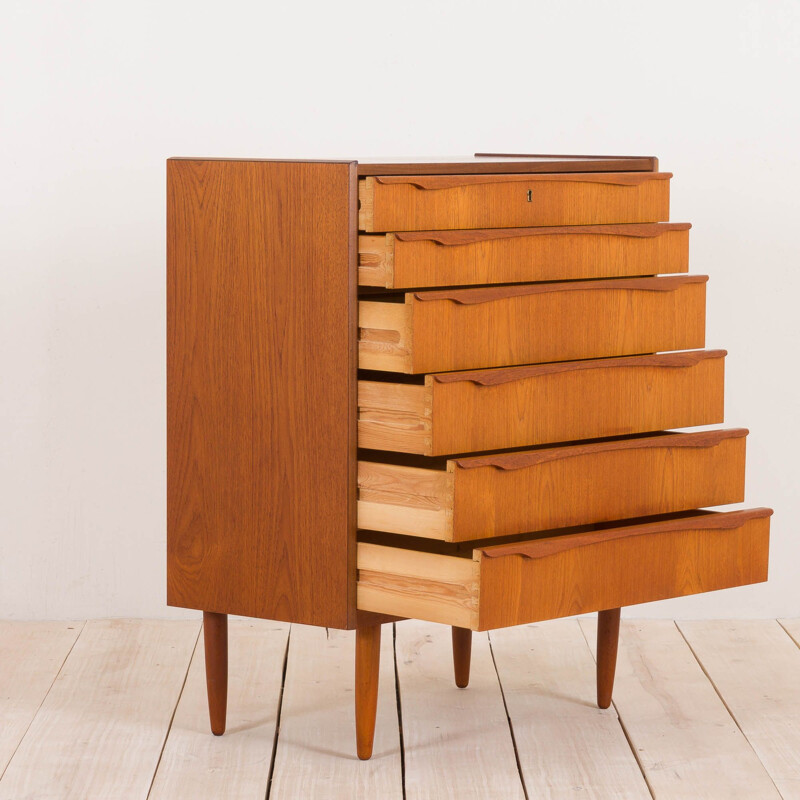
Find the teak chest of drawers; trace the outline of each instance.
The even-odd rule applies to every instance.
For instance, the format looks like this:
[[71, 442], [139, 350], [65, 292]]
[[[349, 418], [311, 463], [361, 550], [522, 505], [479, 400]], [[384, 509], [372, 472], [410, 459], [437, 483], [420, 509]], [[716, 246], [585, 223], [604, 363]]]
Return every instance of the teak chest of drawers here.
[[689, 225], [668, 222], [670, 173], [659, 172], [654, 158], [496, 155], [443, 161], [349, 162], [187, 159], [168, 160], [168, 603], [203, 611], [209, 707], [213, 733], [225, 731], [228, 613], [356, 630], [355, 693], [358, 756], [370, 757], [375, 720], [381, 623], [411, 616], [452, 626], [456, 684], [468, 683], [471, 631], [598, 611], [597, 704], [610, 705], [621, 606], [766, 581], [770, 509], [710, 512], [702, 509], [744, 500], [745, 428], [670, 433], [670, 429], [723, 423], [724, 350], [705, 349], [706, 276], [687, 274]]

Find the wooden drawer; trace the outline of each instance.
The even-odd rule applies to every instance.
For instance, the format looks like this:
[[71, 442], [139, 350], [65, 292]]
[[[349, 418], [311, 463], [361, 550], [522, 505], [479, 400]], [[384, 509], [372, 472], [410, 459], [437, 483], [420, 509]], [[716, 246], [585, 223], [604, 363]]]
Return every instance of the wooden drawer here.
[[688, 510], [739, 502], [744, 498], [746, 428], [650, 436], [453, 459], [424, 466], [361, 460], [358, 465], [358, 527], [447, 541], [465, 541]]
[[359, 285], [401, 288], [497, 283], [507, 283], [638, 276], [643, 275], [688, 272], [689, 223], [650, 223], [644, 224], [492, 229], [488, 230], [389, 233], [378, 235], [359, 235]]
[[402, 617], [410, 617], [478, 630], [485, 630], [648, 602], [765, 581], [767, 577], [770, 508], [721, 513], [703, 512], [655, 522], [608, 526], [573, 533], [553, 532], [546, 536], [458, 551], [459, 545], [440, 546], [441, 552], [428, 552], [365, 542], [358, 543], [357, 608]]
[[363, 300], [359, 304], [359, 364], [360, 368], [411, 373], [434, 372], [627, 355], [652, 352], [700, 348], [705, 344], [705, 293], [707, 276], [672, 276], [645, 278], [527, 284], [522, 285], [405, 293], [404, 302]]
[[724, 349], [556, 363], [499, 369], [426, 375], [423, 383], [365, 380], [358, 381], [358, 445], [366, 448], [432, 455], [445, 455], [621, 435], [723, 422]]
[[541, 226], [583, 225], [660, 222], [669, 220], [669, 173], [574, 173], [570, 174], [518, 174], [381, 176], [359, 179], [359, 228], [367, 232], [384, 231], [414, 231]]

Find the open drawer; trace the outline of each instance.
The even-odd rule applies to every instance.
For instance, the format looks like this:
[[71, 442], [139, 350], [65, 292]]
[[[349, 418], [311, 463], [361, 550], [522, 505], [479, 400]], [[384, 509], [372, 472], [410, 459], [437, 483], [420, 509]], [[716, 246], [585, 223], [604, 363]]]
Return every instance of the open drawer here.
[[705, 300], [707, 276], [695, 275], [527, 284], [405, 293], [399, 300], [359, 301], [359, 364], [360, 368], [409, 373], [438, 372], [524, 364], [630, 355], [634, 354], [700, 348], [705, 345]]
[[448, 455], [621, 435], [720, 423], [723, 419], [724, 350], [709, 350], [546, 364], [499, 369], [425, 375], [423, 383], [370, 380], [358, 381], [358, 447], [430, 455]]
[[391, 462], [377, 453], [358, 462], [358, 528], [457, 542], [661, 514], [741, 502], [744, 498], [746, 428], [644, 436], [451, 459], [394, 456]]
[[479, 631], [619, 607], [765, 581], [767, 577], [770, 509], [758, 509], [723, 513], [702, 512], [654, 522], [629, 524], [525, 539], [456, 552], [457, 544], [448, 546], [454, 553], [430, 552], [368, 542], [358, 543], [357, 606], [362, 610], [432, 621]]
[[477, 230], [409, 232], [359, 236], [358, 281], [360, 285], [390, 288], [409, 288], [621, 277], [688, 272], [689, 223], [644, 223], [639, 224], [516, 228]]
[[433, 175], [369, 177], [359, 180], [359, 228], [364, 231], [415, 231], [538, 226], [559, 226], [661, 222], [669, 219], [669, 183], [672, 173], [625, 173]]

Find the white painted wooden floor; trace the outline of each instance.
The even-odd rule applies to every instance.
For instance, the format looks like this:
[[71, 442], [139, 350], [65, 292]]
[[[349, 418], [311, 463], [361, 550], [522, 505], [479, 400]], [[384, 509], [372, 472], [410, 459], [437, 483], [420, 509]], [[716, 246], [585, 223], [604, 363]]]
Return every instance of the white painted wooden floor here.
[[228, 734], [216, 739], [208, 730], [199, 622], [117, 620], [81, 622], [0, 623], [0, 800], [156, 798], [163, 800], [323, 798], [423, 799], [466, 798], [721, 798], [800, 798], [800, 620], [689, 622], [651, 621], [623, 622], [613, 708], [601, 712], [594, 704], [593, 620], [564, 620], [474, 635], [471, 687], [461, 691], [453, 685], [448, 627], [411, 621], [384, 626], [379, 707], [373, 760], [362, 763], [355, 757], [353, 699], [354, 634], [260, 621], [231, 621]]

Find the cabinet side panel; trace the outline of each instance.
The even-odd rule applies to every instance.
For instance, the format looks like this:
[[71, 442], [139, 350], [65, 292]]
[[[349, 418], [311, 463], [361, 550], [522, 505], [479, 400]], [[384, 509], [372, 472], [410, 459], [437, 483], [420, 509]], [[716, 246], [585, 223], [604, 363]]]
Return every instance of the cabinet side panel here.
[[352, 554], [355, 541], [355, 233], [350, 217], [355, 187], [355, 163], [182, 160], [168, 161], [167, 261], [168, 507], [168, 604], [177, 606], [341, 628], [347, 627], [355, 576]]

